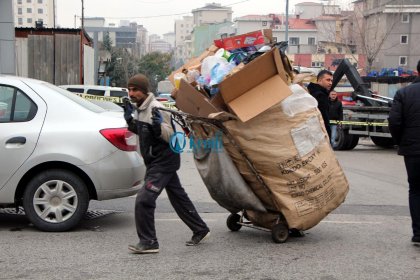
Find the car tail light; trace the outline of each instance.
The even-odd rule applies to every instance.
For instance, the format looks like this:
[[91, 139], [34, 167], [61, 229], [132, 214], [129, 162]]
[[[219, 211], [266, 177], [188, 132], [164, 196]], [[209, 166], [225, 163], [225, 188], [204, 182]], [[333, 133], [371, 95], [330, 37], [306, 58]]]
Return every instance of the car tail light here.
[[137, 142], [136, 135], [128, 130], [127, 128], [113, 128], [109, 129], [104, 129], [100, 130], [100, 133], [112, 144], [119, 149], [125, 151], [137, 151]]
[[159, 97], [161, 98], [157, 98], [157, 101], [164, 102], [170, 101], [166, 98]]

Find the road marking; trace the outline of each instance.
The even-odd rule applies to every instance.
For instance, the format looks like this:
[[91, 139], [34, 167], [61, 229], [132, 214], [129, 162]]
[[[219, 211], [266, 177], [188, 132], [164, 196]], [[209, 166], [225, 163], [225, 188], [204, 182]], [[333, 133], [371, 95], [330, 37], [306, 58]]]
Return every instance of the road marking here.
[[329, 223], [346, 224], [382, 224], [382, 222], [378, 222], [364, 221], [332, 221], [326, 220], [328, 221], [321, 221], [321, 223]]
[[[155, 221], [182, 221], [182, 220], [178, 218], [171, 219], [167, 219], [161, 218], [163, 219], [155, 219]], [[215, 219], [202, 219], [206, 221], [212, 221], [210, 222], [218, 221]]]

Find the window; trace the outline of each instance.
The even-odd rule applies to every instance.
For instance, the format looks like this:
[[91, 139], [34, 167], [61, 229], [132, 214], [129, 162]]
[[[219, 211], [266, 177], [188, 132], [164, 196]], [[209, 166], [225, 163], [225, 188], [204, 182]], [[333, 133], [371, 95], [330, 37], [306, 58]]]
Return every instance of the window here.
[[17, 0], [17, 4], [22, 4], [22, 0]]
[[407, 56], [400, 56], [399, 59], [399, 65], [402, 66], [406, 66], [407, 64]]
[[409, 15], [410, 14], [402, 14], [401, 18], [401, 22], [404, 23], [409, 23], [410, 18]]
[[110, 92], [110, 96], [115, 97], [127, 97], [128, 95], [129, 94], [125, 91], [115, 90], [111, 90]]
[[309, 37], [308, 40], [308, 45], [315, 45], [315, 38], [313, 37]]
[[43, 3], [43, 0], [38, 0], [38, 3], [41, 4]]
[[76, 93], [83, 93], [84, 91], [84, 89], [82, 88], [67, 88], [68, 91]]
[[337, 47], [337, 51], [338, 53], [342, 53], [342, 47]]
[[18, 18], [18, 23], [19, 25], [23, 25], [23, 19], [22, 18]]
[[22, 8], [18, 8], [18, 15], [22, 15]]
[[400, 43], [403, 44], [408, 44], [408, 35], [401, 35], [400, 39]]
[[37, 111], [37, 107], [24, 93], [17, 89], [9, 86], [0, 86], [0, 122], [20, 122], [32, 120], [35, 115]]
[[317, 61], [311, 63], [312, 68], [313, 67], [324, 67], [324, 63], [322, 62], [315, 62]]
[[32, 8], [27, 8], [27, 13], [32, 13]]
[[26, 0], [27, 3], [31, 3], [33, 1], [29, 0]]
[[267, 21], [262, 21], [262, 26], [267, 26]]
[[290, 44], [291, 45], [299, 45], [299, 38], [297, 37], [291, 37], [289, 38]]
[[38, 14], [43, 14], [43, 9], [41, 8], [38, 9]]
[[104, 90], [90, 89], [87, 91], [87, 95], [88, 94], [99, 96], [103, 96], [105, 95], [105, 91]]
[[27, 21], [27, 23], [32, 23], [32, 18], [28, 18]]

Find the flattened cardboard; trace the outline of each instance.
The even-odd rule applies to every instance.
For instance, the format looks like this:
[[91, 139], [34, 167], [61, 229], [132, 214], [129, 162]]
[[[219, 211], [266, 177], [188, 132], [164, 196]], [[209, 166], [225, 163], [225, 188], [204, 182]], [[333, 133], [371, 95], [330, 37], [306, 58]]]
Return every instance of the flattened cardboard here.
[[228, 77], [219, 84], [220, 92], [226, 104], [238, 117], [241, 121], [245, 122], [263, 112], [281, 101], [292, 93], [288, 86], [288, 79], [283, 67], [282, 61], [278, 49], [274, 49], [258, 57], [248, 64], [240, 71]]
[[179, 91], [178, 90], [176, 101], [176, 107], [182, 111], [191, 114], [195, 116], [206, 117], [210, 114], [220, 112], [221, 110], [216, 108], [207, 98], [193, 87], [185, 80], [181, 80]]

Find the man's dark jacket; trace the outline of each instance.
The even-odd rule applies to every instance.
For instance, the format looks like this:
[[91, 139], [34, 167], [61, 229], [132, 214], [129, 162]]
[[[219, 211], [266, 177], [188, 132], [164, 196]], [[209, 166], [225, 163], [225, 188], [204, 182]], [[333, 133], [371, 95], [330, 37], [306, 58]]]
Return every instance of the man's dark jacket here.
[[318, 104], [318, 108], [323, 118], [325, 126], [326, 129], [329, 137], [331, 137], [331, 133], [329, 121], [330, 120], [329, 115], [329, 95], [328, 90], [318, 84], [314, 83], [310, 83], [307, 88], [310, 94], [317, 100]]
[[330, 98], [329, 103], [329, 116], [330, 120], [343, 120], [343, 111], [342, 102], [336, 98], [333, 102]]
[[161, 111], [162, 119], [160, 136], [156, 136], [153, 131], [152, 120], [152, 107], [163, 107], [163, 105], [154, 98], [153, 93], [149, 93], [149, 95], [140, 107], [136, 108], [133, 120], [128, 125], [128, 129], [139, 136], [140, 150], [142, 156], [148, 172], [152, 171], [166, 173], [176, 172], [180, 166], [180, 155], [172, 151], [169, 145], [170, 137], [174, 132], [172, 127], [170, 114], [167, 112]]
[[398, 154], [406, 156], [415, 155], [420, 155], [420, 77], [418, 77], [412, 84], [397, 91], [393, 103], [388, 119], [390, 132], [396, 144], [399, 145], [398, 150]]

